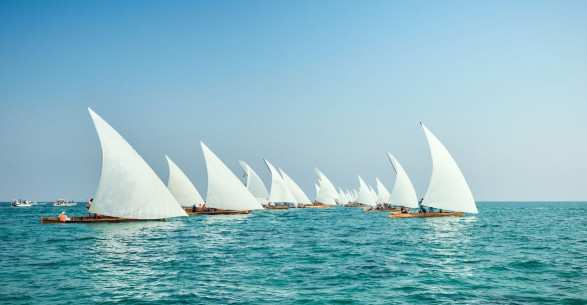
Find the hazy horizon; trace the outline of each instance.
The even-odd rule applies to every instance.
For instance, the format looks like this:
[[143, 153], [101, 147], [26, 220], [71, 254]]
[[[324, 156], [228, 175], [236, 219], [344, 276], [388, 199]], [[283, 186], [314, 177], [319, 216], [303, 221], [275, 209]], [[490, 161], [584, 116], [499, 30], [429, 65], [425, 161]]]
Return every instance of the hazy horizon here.
[[174, 1], [77, 2], [5, 1], [0, 3], [0, 112], [2, 116], [0, 138], [0, 202], [19, 198], [41, 201], [58, 199], [85, 200], [93, 196], [98, 183], [102, 158], [99, 140], [86, 107], [90, 107], [116, 129], [167, 184], [168, 171], [165, 153], [184, 171], [205, 199], [208, 179], [199, 141], [206, 143], [239, 178], [244, 174], [237, 161], [246, 161], [270, 189], [270, 174], [262, 158], [286, 172], [314, 200], [315, 165], [339, 188], [358, 188], [357, 174], [373, 187], [377, 176], [391, 192], [395, 176], [386, 151], [397, 157], [409, 176], [420, 198], [425, 192], [431, 169], [428, 147], [419, 123], [423, 122], [449, 150], [463, 172], [476, 201], [587, 201], [587, 119], [587, 40], [587, 2], [496, 1], [492, 2], [367, 1], [231, 2]]

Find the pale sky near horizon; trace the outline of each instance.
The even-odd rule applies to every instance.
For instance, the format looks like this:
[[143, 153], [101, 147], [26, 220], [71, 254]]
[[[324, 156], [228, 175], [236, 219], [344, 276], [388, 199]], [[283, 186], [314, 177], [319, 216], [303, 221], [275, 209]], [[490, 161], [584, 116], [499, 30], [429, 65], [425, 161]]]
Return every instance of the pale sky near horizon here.
[[587, 1], [91, 1], [1, 1], [0, 6], [0, 139], [0, 202], [20, 198], [49, 202], [58, 198], [86, 200], [94, 194], [100, 174], [101, 148], [87, 106], [104, 118], [139, 152], [166, 184], [168, 172], [165, 154], [181, 167], [205, 198], [207, 174], [199, 141], [203, 141], [241, 178], [243, 173], [237, 161], [246, 161], [268, 185], [271, 178], [262, 158], [288, 173], [313, 200], [317, 178], [312, 167], [317, 166], [335, 185], [347, 189], [358, 188], [357, 173], [374, 188], [376, 176], [391, 190], [395, 177], [385, 151], [394, 155], [407, 171], [420, 197], [426, 190], [431, 163], [420, 120], [444, 143], [459, 165], [477, 201], [494, 200], [587, 200]]

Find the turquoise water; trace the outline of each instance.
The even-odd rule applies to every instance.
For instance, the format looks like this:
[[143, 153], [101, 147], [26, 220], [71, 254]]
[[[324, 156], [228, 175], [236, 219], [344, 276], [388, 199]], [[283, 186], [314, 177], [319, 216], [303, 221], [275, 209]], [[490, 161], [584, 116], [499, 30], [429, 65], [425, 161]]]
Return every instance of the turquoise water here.
[[587, 304], [587, 203], [559, 202], [482, 202], [477, 205], [481, 214], [457, 218], [413, 219], [389, 219], [387, 213], [366, 213], [357, 208], [278, 210], [257, 211], [250, 215], [218, 216], [195, 216], [158, 222], [107, 224], [40, 224], [40, 216], [55, 216], [65, 209], [69, 215], [82, 214], [86, 205], [68, 208], [56, 208], [43, 205], [17, 209], [6, 203], [0, 204], [0, 303], [9, 304], [261, 304]]

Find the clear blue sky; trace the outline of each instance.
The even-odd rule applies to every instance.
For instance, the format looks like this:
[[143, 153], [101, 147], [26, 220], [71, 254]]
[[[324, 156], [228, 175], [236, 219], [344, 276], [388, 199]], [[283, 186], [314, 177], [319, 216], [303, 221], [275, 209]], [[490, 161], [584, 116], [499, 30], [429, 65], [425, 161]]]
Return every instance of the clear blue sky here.
[[423, 121], [447, 147], [460, 166], [477, 200], [587, 200], [587, 1], [321, 1], [0, 1], [0, 202], [18, 197], [46, 202], [60, 197], [83, 201], [93, 195], [100, 175], [101, 147], [86, 107], [90, 106], [125, 137], [166, 183], [169, 171], [163, 154], [167, 154], [182, 168], [205, 197], [207, 176], [199, 141], [203, 141], [238, 175], [243, 174], [236, 160], [247, 161], [268, 185], [270, 178], [262, 158], [285, 170], [313, 199], [316, 177], [311, 166], [317, 166], [335, 185], [345, 188], [358, 187], [357, 173], [374, 187], [376, 175], [391, 189], [395, 177], [385, 152], [390, 151], [404, 166], [420, 196], [426, 189], [431, 163], [424, 135], [417, 122]]

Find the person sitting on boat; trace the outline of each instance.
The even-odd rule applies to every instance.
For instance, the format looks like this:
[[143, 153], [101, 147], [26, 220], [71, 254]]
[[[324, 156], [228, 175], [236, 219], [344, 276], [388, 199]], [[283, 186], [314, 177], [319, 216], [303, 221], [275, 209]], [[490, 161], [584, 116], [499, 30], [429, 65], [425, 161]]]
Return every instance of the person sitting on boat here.
[[58, 216], [58, 220], [62, 222], [66, 222], [64, 221], [68, 220], [67, 216], [64, 211]]
[[443, 209], [439, 209], [439, 213], [443, 213]]
[[402, 205], [400, 208], [401, 213], [408, 213], [405, 207], [405, 206]]
[[93, 200], [93, 198], [91, 198], [88, 202], [86, 206], [86, 207], [88, 211], [89, 214], [89, 210], [92, 204]]
[[196, 207], [196, 204], [193, 204], [192, 208], [192, 212], [196, 212], [199, 207], [200, 206]]
[[422, 213], [426, 213], [426, 210], [421, 203], [422, 199], [419, 204], [420, 211], [418, 212]]
[[429, 213], [434, 213], [434, 208], [433, 207], [429, 207]]

